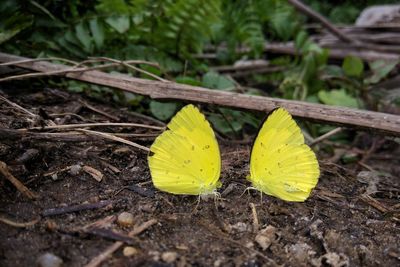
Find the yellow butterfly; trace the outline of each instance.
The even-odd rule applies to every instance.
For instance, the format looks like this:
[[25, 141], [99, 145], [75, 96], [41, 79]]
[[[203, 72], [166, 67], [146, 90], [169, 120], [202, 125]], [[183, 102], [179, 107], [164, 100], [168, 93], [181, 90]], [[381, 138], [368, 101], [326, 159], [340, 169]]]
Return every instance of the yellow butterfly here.
[[300, 129], [289, 113], [284, 108], [278, 108], [269, 115], [258, 134], [254, 142], [251, 153], [250, 166], [250, 174], [248, 178], [252, 183], [255, 188], [265, 193], [287, 201], [291, 201], [302, 202], [308, 198], [312, 190], [317, 184], [320, 173], [318, 162], [314, 153], [309, 146], [304, 143], [304, 137]]
[[218, 144], [213, 131], [209, 123], [204, 116], [197, 108], [192, 105], [187, 105], [178, 112], [167, 126], [167, 130], [158, 136], [150, 148], [150, 155], [147, 157], [154, 186], [160, 190], [175, 194], [200, 195], [214, 194], [217, 188], [221, 186], [219, 181], [221, 165], [221, 159]]

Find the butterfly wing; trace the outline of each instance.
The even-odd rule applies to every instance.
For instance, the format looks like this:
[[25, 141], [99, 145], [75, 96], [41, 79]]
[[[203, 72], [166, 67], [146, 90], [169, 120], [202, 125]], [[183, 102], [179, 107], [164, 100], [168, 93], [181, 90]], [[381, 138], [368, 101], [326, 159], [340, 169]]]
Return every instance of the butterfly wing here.
[[209, 123], [204, 116], [197, 108], [192, 105], [187, 105], [173, 117], [171, 121], [167, 126], [168, 129], [158, 137], [150, 148], [152, 155], [149, 155], [148, 160], [153, 183], [160, 190], [175, 194], [182, 194], [195, 195], [212, 193], [219, 185], [219, 180], [221, 165], [221, 159], [218, 144], [213, 131]]
[[308, 198], [312, 189], [316, 186], [320, 174], [318, 162], [314, 152], [304, 142], [304, 137], [300, 129], [289, 113], [284, 108], [279, 108], [272, 112], [263, 125], [253, 145], [251, 154], [250, 165], [250, 174], [249, 179], [252, 183], [254, 187], [267, 194], [289, 201], [303, 201]]

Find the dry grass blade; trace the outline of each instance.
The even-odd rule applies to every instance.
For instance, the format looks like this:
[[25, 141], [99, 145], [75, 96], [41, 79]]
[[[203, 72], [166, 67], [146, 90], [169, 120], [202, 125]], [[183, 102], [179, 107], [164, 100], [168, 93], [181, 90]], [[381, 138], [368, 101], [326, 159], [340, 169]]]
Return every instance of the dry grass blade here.
[[163, 130], [166, 128], [164, 127], [155, 126], [142, 124], [132, 123], [85, 123], [81, 124], [76, 124], [56, 125], [40, 127], [37, 127], [18, 129], [19, 131], [38, 130], [48, 130], [69, 129], [80, 128], [89, 127], [103, 127], [107, 126], [120, 127], [134, 127], [150, 129], [157, 130]]
[[147, 152], [150, 152], [150, 149], [146, 147], [133, 142], [127, 140], [119, 137], [117, 137], [111, 134], [95, 131], [80, 129], [78, 129], [78, 130], [90, 135], [98, 136], [100, 137], [114, 141], [123, 143], [137, 148]]
[[[90, 261], [85, 267], [96, 267], [98, 266], [109, 257], [124, 244], [124, 243], [125, 242], [117, 241]], [[134, 228], [128, 235], [129, 237], [133, 237], [141, 233], [149, 228], [158, 222], [155, 218], [145, 222], [137, 227]]]
[[20, 222], [16, 222], [6, 218], [0, 217], [0, 222], [2, 222], [8, 225], [19, 228], [24, 228], [29, 227], [34, 225], [40, 221], [40, 218], [38, 218], [34, 220], [27, 222], [22, 223]]
[[0, 173], [8, 180], [24, 195], [30, 199], [35, 199], [39, 197], [34, 193], [31, 191], [16, 178], [12, 175], [8, 169], [7, 164], [1, 161], [0, 162]]

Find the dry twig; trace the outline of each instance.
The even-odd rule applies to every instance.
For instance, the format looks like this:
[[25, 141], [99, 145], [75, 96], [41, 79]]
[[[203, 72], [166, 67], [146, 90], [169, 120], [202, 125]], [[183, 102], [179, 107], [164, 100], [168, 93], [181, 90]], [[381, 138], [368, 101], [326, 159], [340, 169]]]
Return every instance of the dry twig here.
[[1, 161], [0, 162], [0, 173], [16, 187], [18, 191], [19, 191], [24, 195], [30, 199], [34, 199], [38, 198], [38, 195], [29, 190], [26, 186], [25, 186], [16, 178], [12, 175], [8, 169], [7, 164]]
[[[98, 266], [109, 257], [124, 244], [124, 242], [118, 241], [117, 241], [90, 261], [85, 267], [96, 267]], [[149, 228], [158, 222], [155, 218], [145, 222], [137, 227], [134, 228], [128, 235], [129, 237], [133, 237], [141, 233]]]
[[117, 137], [111, 134], [95, 131], [86, 130], [82, 129], [78, 129], [78, 130], [90, 135], [98, 136], [103, 138], [118, 142], [126, 144], [137, 148], [147, 152], [150, 152], [150, 149], [146, 147], [130, 141], [119, 137]]
[[254, 203], [250, 203], [251, 211], [252, 209], [253, 223], [253, 230], [254, 232], [258, 232], [259, 228], [259, 222], [256, 208]]
[[75, 212], [87, 210], [96, 209], [102, 208], [111, 204], [112, 204], [112, 201], [107, 200], [105, 201], [100, 201], [95, 203], [83, 204], [76, 205], [63, 207], [52, 208], [44, 210], [42, 213], [43, 216], [51, 216], [58, 215]]
[[[68, 73], [64, 75], [69, 78], [122, 89], [126, 91], [149, 96], [154, 99], [172, 99], [214, 104], [231, 107], [245, 109], [267, 112], [279, 106], [287, 109], [293, 116], [300, 117], [326, 123], [339, 124], [355, 127], [359, 129], [372, 129], [394, 135], [400, 135], [400, 116], [389, 114], [341, 107], [337, 107], [298, 101], [247, 95], [229, 92], [213, 90], [181, 84], [160, 82], [135, 78], [124, 75], [117, 76], [97, 71], [91, 71], [82, 73]], [[17, 65], [21, 67], [43, 72], [69, 69], [64, 66], [57, 64], [53, 64], [46, 62], [41, 62], [37, 63], [22, 63]], [[0, 53], [0, 61], [4, 62], [20, 60], [24, 58], [11, 55]]]
[[320, 136], [312, 141], [309, 145], [309, 146], [313, 146], [322, 141], [342, 131], [343, 129], [341, 127], [337, 127], [339, 128], [336, 128]]
[[83, 123], [81, 124], [75, 124], [57, 125], [38, 127], [26, 128], [18, 129], [18, 131], [39, 130], [48, 130], [69, 129], [80, 128], [91, 127], [105, 127], [109, 126], [116, 127], [133, 127], [150, 129], [157, 130], [163, 130], [166, 128], [162, 127], [143, 124], [131, 123]]
[[40, 221], [40, 218], [38, 218], [34, 220], [27, 222], [22, 222], [24, 223], [18, 222], [16, 222], [6, 218], [0, 217], [0, 222], [2, 222], [8, 225], [19, 228], [24, 228], [29, 227], [34, 225]]
[[289, 0], [287, 1], [291, 4], [297, 9], [306, 15], [310, 16], [312, 18], [317, 20], [333, 34], [343, 41], [350, 43], [355, 43], [359, 41], [355, 40], [354, 40], [346, 35], [337, 28], [332, 24], [324, 17], [321, 15], [317, 13], [307, 6], [300, 1], [296, 0]]

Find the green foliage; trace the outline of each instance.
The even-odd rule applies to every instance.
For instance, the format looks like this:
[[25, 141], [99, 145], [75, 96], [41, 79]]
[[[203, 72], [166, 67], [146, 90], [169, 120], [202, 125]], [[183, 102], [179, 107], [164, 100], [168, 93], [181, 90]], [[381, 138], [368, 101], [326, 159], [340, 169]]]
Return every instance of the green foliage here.
[[361, 77], [361, 74], [362, 76], [364, 70], [364, 66], [363, 62], [360, 58], [352, 56], [348, 56], [344, 59], [342, 67], [344, 72], [347, 76], [354, 77]]
[[359, 106], [357, 99], [348, 94], [345, 89], [337, 89], [339, 90], [334, 90], [328, 91], [322, 90], [318, 92], [318, 96], [321, 102], [328, 105], [342, 106], [352, 108], [358, 108]]
[[[102, 56], [124, 60], [132, 59], [158, 62], [162, 69], [146, 65], [137, 66], [149, 72], [180, 83], [220, 90], [238, 92], [255, 95], [268, 95], [305, 101], [358, 108], [365, 106], [362, 97], [370, 86], [386, 78], [396, 67], [398, 62], [375, 61], [365, 65], [358, 57], [347, 57], [341, 65], [330, 65], [328, 61], [329, 51], [320, 47], [308, 37], [304, 22], [309, 19], [296, 11], [287, 1], [275, 0], [160, 0], [38, 1], [4, 0], [0, 6], [0, 47], [1, 51], [32, 57], [57, 56], [79, 61], [92, 56]], [[111, 99], [166, 121], [179, 109], [180, 103], [154, 101], [142, 96], [78, 82], [62, 80], [59, 84], [73, 91], [88, 94], [93, 97]], [[262, 58], [265, 45], [275, 41], [279, 42], [292, 41], [300, 54], [294, 57], [284, 56], [269, 56], [268, 61], [272, 65], [285, 67], [285, 72], [251, 75], [237, 80], [210, 70], [210, 66], [233, 64], [236, 60]], [[217, 108], [207, 116], [221, 134], [240, 136], [244, 130], [258, 127], [259, 119], [250, 113], [222, 108]], [[308, 0], [312, 8], [325, 14], [334, 22], [351, 23], [366, 4], [379, 3], [372, 0], [357, 2], [345, 0], [340, 2]], [[147, 75], [120, 67], [112, 71], [148, 79], [153, 79]], [[218, 57], [212, 60], [197, 58], [195, 54], [215, 53]], [[321, 125], [309, 129], [312, 134], [321, 134]], [[398, 103], [397, 97], [392, 97], [391, 103]]]
[[233, 90], [235, 87], [234, 81], [230, 79], [225, 76], [224, 76], [212, 71], [210, 71], [203, 75], [202, 82], [202, 86], [207, 88], [225, 90]]
[[168, 119], [174, 115], [177, 109], [177, 103], [171, 102], [164, 102], [166, 103], [155, 101], [151, 101], [150, 106], [150, 110], [153, 115], [157, 118], [164, 121]]
[[397, 61], [390, 62], [382, 60], [378, 60], [369, 63], [369, 67], [372, 71], [372, 75], [364, 80], [368, 84], [374, 84], [380, 81], [384, 78], [397, 66], [399, 62]]

